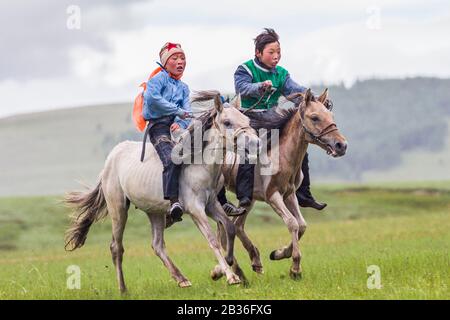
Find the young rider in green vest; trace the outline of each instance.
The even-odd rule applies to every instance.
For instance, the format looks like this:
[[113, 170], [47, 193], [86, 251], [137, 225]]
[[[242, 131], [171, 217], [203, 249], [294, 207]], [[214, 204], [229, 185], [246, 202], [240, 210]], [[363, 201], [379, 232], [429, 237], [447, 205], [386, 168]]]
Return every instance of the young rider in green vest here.
[[[253, 108], [245, 114], [250, 117], [257, 112], [261, 114], [278, 105], [278, 100], [281, 95], [286, 96], [296, 92], [305, 92], [307, 88], [299, 85], [291, 78], [287, 70], [278, 65], [281, 57], [280, 48], [279, 37], [273, 29], [266, 29], [255, 38], [255, 58], [245, 62], [238, 67], [234, 75], [235, 87], [236, 94], [240, 94], [241, 98], [241, 104], [243, 109]], [[228, 215], [233, 216], [239, 215], [244, 213], [246, 208], [251, 204], [252, 198], [254, 178], [254, 164], [250, 164], [245, 163], [239, 165], [236, 186], [236, 192], [239, 203], [239, 208], [235, 207], [225, 199], [225, 188], [219, 193], [218, 198]], [[305, 177], [296, 193], [300, 207], [312, 207], [318, 210], [325, 208], [326, 204], [317, 202], [313, 197], [310, 191], [310, 185], [308, 161], [308, 154], [306, 154], [302, 164], [302, 171]]]

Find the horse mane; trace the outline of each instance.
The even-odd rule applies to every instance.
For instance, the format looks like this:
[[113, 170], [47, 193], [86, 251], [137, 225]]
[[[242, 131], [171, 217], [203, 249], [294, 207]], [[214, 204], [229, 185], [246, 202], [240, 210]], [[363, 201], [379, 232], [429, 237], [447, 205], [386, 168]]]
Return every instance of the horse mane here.
[[273, 108], [265, 112], [264, 116], [256, 112], [252, 113], [250, 120], [250, 126], [257, 130], [263, 128], [270, 130], [273, 129], [283, 129], [284, 127], [295, 113], [297, 112], [297, 108], [282, 109], [280, 108]]
[[[217, 111], [215, 107], [211, 107], [203, 112], [199, 116], [194, 118], [193, 120], [187, 128], [185, 133], [183, 133], [183, 137], [190, 136], [190, 143], [191, 157], [195, 153], [194, 136], [194, 131], [200, 129], [203, 138], [204, 133], [212, 127], [214, 118], [217, 114]], [[214, 99], [216, 103], [222, 104], [220, 97], [220, 91], [211, 90], [207, 91], [196, 91], [191, 100], [191, 103], [208, 101]], [[206, 146], [209, 141], [202, 141], [202, 151]], [[183, 139], [178, 143], [183, 143]]]
[[[213, 126], [213, 118], [217, 115], [217, 111], [215, 107], [211, 107], [194, 119], [195, 120], [188, 127], [187, 129], [191, 137], [194, 132], [195, 127], [196, 123], [201, 123], [201, 129], [202, 135]], [[193, 103], [198, 102], [202, 102], [212, 100], [217, 104], [222, 104], [220, 97], [220, 92], [215, 90], [208, 90], [204, 91], [196, 91], [191, 101]], [[193, 149], [193, 138], [191, 142], [191, 146]]]
[[309, 102], [314, 101], [312, 102], [317, 102], [317, 101], [316, 97], [312, 94], [310, 89], [308, 89], [305, 93], [297, 92], [293, 93], [286, 97], [286, 100], [291, 102], [295, 104], [294, 105], [296, 109], [300, 109], [301, 115], [302, 119], [303, 118], [306, 106]]
[[268, 130], [264, 133], [260, 133], [260, 139], [266, 140], [267, 146], [267, 150], [272, 150], [271, 129], [277, 129], [281, 132], [286, 125], [289, 121], [295, 114], [297, 112], [297, 108], [292, 108], [284, 109], [277, 107], [274, 108], [270, 109], [263, 114], [258, 112], [253, 112], [250, 118], [250, 124], [255, 130], [262, 129]]

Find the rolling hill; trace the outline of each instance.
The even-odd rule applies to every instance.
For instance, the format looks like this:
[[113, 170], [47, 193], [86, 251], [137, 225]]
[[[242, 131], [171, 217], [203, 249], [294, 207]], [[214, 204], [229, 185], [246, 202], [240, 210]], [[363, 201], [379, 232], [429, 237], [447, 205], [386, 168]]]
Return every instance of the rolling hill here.
[[[358, 82], [351, 89], [340, 86], [329, 87], [335, 106], [334, 113], [339, 127], [349, 140], [349, 147], [346, 157], [339, 159], [332, 159], [316, 146], [310, 147], [312, 178], [314, 183], [335, 181], [342, 182], [399, 181], [450, 180], [450, 79], [414, 78], [399, 80], [370, 80]], [[142, 134], [136, 131], [131, 119], [131, 103], [90, 106], [20, 115], [0, 119], [0, 196], [17, 195], [60, 194], [80, 186], [77, 180], [94, 183], [108, 153], [115, 144], [124, 140], [141, 140]], [[318, 93], [321, 88], [314, 88]]]

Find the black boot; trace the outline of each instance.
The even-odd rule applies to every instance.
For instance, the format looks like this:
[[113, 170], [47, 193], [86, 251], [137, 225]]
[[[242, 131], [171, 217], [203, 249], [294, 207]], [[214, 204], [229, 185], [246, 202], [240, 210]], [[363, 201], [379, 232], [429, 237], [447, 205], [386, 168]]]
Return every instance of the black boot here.
[[321, 203], [316, 201], [312, 195], [310, 191], [310, 185], [309, 166], [308, 153], [306, 153], [302, 163], [302, 172], [304, 176], [300, 187], [296, 192], [298, 202], [301, 207], [311, 207], [315, 209], [320, 210], [324, 209], [328, 205], [325, 203]]
[[242, 208], [246, 208], [250, 206], [252, 202], [253, 189], [254, 185], [254, 171], [255, 165], [253, 164], [244, 163], [239, 165], [238, 170], [238, 174], [236, 178], [236, 194], [239, 201], [239, 206]]
[[229, 202], [228, 202], [223, 205], [222, 206], [226, 214], [231, 217], [235, 216], [239, 216], [244, 214], [246, 213], [246, 209], [242, 207], [240, 207], [238, 208], [231, 203]]
[[166, 228], [170, 227], [172, 225], [176, 222], [178, 222], [182, 221], [183, 209], [179, 202], [177, 200], [175, 201], [171, 201], [171, 206], [166, 216]]
[[245, 213], [247, 209], [243, 208], [238, 208], [228, 201], [226, 197], [226, 192], [225, 185], [219, 192], [217, 196], [217, 198], [222, 207], [227, 215], [228, 216], [239, 216]]
[[243, 197], [239, 200], [239, 204], [240, 208], [245, 208], [250, 206], [252, 202], [253, 201], [249, 198], [244, 196], [245, 197]]
[[301, 187], [297, 190], [296, 194], [298, 202], [301, 207], [310, 207], [315, 209], [320, 210], [324, 209], [327, 205], [326, 203], [321, 203], [316, 201], [313, 197], [310, 191], [310, 187]]

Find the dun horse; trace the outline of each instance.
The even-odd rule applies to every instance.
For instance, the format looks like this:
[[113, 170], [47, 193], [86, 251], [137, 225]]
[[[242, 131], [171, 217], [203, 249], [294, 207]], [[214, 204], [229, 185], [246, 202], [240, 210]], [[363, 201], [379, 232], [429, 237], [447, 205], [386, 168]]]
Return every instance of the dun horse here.
[[[290, 100], [301, 99], [301, 104], [296, 103], [296, 108], [285, 110], [278, 108], [274, 113], [274, 118], [269, 121], [262, 118], [258, 119], [258, 113], [251, 117], [250, 124], [255, 128], [275, 128], [280, 129], [278, 146], [272, 146], [268, 153], [271, 163], [277, 162], [279, 170], [271, 175], [261, 175], [262, 166], [259, 162], [255, 167], [255, 176], [253, 196], [253, 202], [244, 215], [233, 218], [237, 234], [249, 254], [253, 270], [258, 273], [264, 273], [258, 249], [252, 242], [244, 230], [246, 219], [255, 201], [266, 201], [283, 220], [291, 235], [291, 241], [289, 245], [274, 251], [270, 254], [270, 260], [278, 260], [292, 257], [293, 262], [289, 272], [292, 279], [299, 279], [301, 275], [301, 254], [298, 242], [305, 232], [307, 225], [301, 213], [295, 193], [303, 178], [301, 170], [301, 165], [309, 143], [316, 144], [333, 157], [344, 156], [347, 146], [347, 141], [340, 133], [334, 121], [332, 112], [325, 107], [324, 103], [328, 95], [328, 90], [324, 91], [317, 100], [308, 89], [305, 94], [294, 94], [289, 97]], [[229, 190], [235, 191], [237, 170], [238, 166], [225, 165], [223, 169], [225, 184]], [[216, 280], [222, 276], [223, 272], [220, 266], [216, 266], [212, 272], [212, 278]], [[245, 281], [245, 277], [236, 262], [233, 266], [234, 271]], [[222, 239], [222, 243], [225, 244], [224, 231], [219, 225], [219, 235]], [[278, 147], [278, 152], [274, 153], [274, 147]]]
[[[147, 154], [143, 162], [140, 162], [141, 143], [126, 141], [117, 145], [108, 156], [96, 187], [92, 190], [85, 193], [73, 192], [66, 195], [66, 202], [75, 208], [76, 214], [66, 236], [66, 249], [71, 250], [81, 247], [85, 243], [90, 226], [96, 221], [109, 214], [112, 221], [112, 240], [110, 248], [120, 291], [125, 292], [126, 288], [122, 270], [122, 262], [124, 251], [122, 241], [130, 204], [131, 203], [146, 213], [150, 221], [153, 235], [152, 246], [155, 253], [162, 261], [180, 287], [187, 287], [192, 285], [173, 263], [166, 253], [164, 239], [165, 219], [169, 204], [163, 197], [162, 182], [162, 164], [152, 144], [147, 145]], [[233, 264], [233, 253], [235, 230], [233, 223], [229, 220], [216, 198], [217, 183], [221, 175], [221, 161], [209, 161], [209, 163], [183, 165], [181, 173], [179, 199], [186, 213], [190, 214], [195, 224], [206, 238], [227, 278], [228, 284], [236, 284], [241, 281], [229, 266]], [[198, 92], [198, 96], [193, 101], [203, 101], [214, 98], [214, 107], [199, 117], [202, 133], [205, 133], [207, 142], [200, 144], [202, 151], [209, 149], [213, 159], [222, 156], [224, 142], [234, 145], [239, 141], [245, 140], [250, 144], [259, 145], [259, 140], [256, 131], [249, 126], [249, 119], [238, 111], [240, 104], [239, 100], [232, 104], [222, 103], [218, 92], [213, 91]], [[227, 254], [225, 259], [220, 251], [220, 244], [209, 225], [207, 215], [226, 229]], [[192, 124], [189, 129], [189, 133], [195, 131]]]

